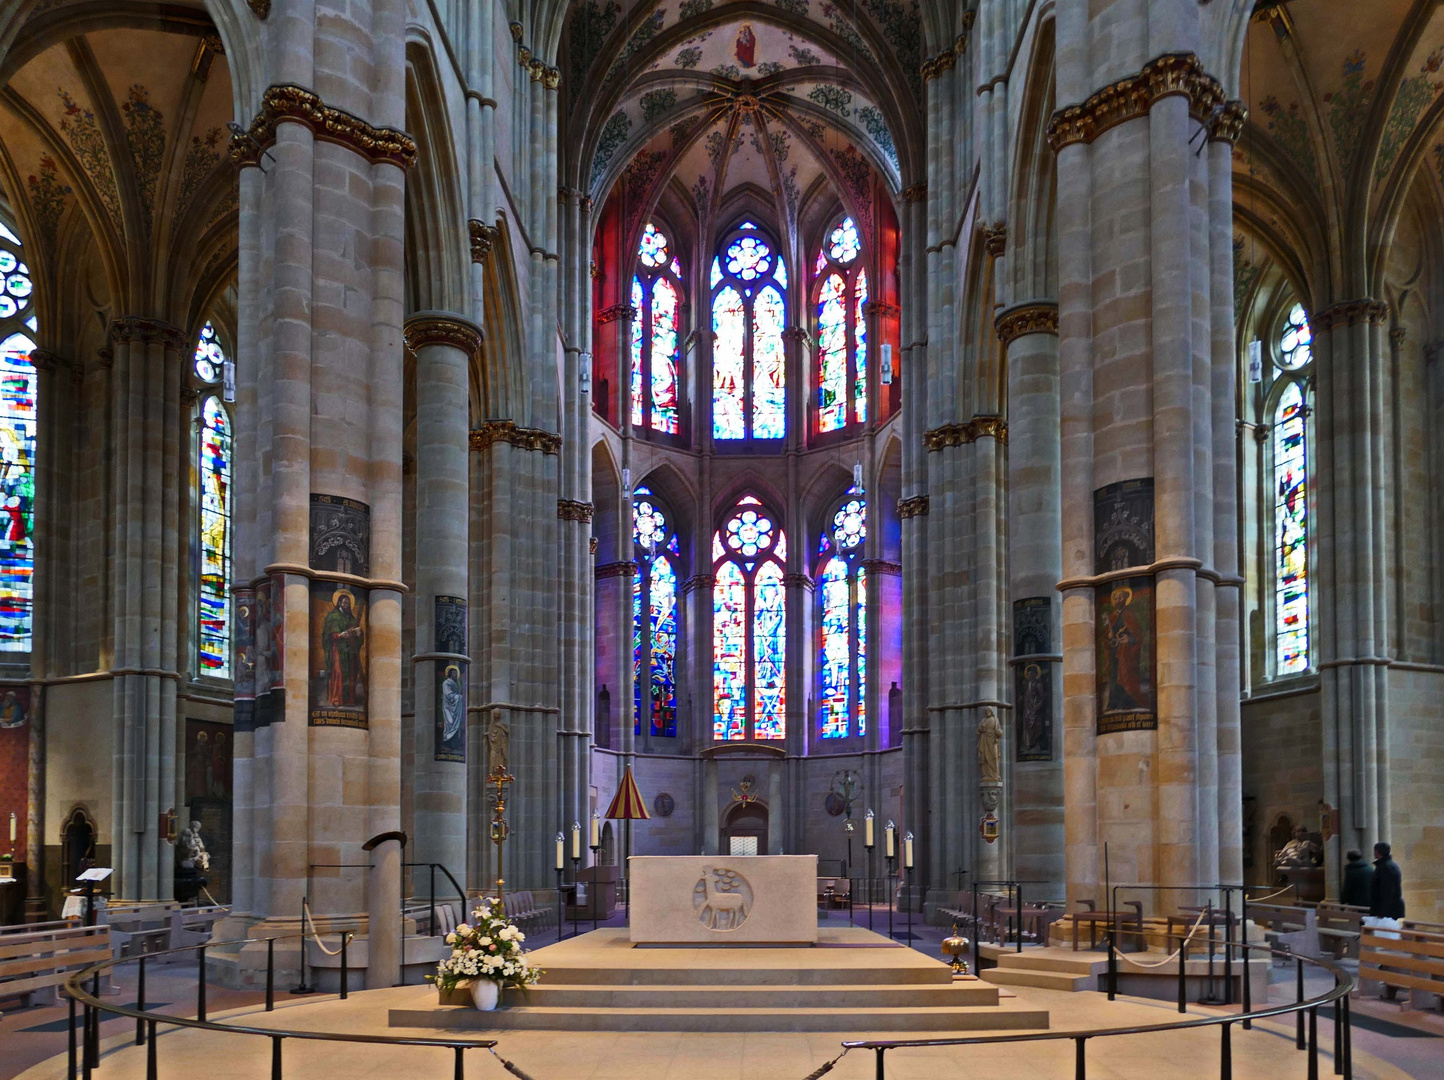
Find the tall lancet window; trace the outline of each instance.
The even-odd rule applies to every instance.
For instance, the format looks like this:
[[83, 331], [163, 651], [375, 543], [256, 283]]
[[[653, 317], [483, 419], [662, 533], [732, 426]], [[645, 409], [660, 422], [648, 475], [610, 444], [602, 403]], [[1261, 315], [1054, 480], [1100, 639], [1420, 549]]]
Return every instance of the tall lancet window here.
[[867, 421], [867, 379], [868, 347], [865, 308], [868, 297], [868, 277], [861, 260], [862, 244], [855, 222], [848, 216], [833, 229], [822, 244], [814, 264], [817, 325], [816, 353], [817, 423], [820, 433], [834, 432]]
[[867, 527], [867, 509], [863, 491], [854, 485], [826, 523], [818, 547], [817, 595], [819, 606], [819, 648], [818, 733], [824, 740], [866, 734], [867, 640], [866, 570], [863, 564], [863, 548]]
[[785, 737], [786, 596], [784, 584], [787, 536], [756, 497], [745, 496], [713, 536], [714, 590], [714, 739], [724, 741], [752, 739], [777, 741]]
[[638, 247], [638, 270], [632, 281], [630, 303], [635, 312], [632, 322], [630, 355], [631, 359], [630, 404], [633, 427], [673, 435], [679, 434], [679, 382], [680, 360], [679, 322], [682, 291], [680, 262], [670, 251], [667, 237], [649, 221], [645, 228]]
[[676, 671], [678, 632], [678, 562], [681, 556], [678, 539], [652, 491], [640, 486], [635, 493], [633, 512], [635, 556], [638, 568], [633, 584], [634, 706], [634, 734], [642, 735], [644, 722], [652, 736], [675, 737], [677, 733], [677, 694]]
[[22, 246], [16, 234], [0, 222], [0, 511], [0, 637], [0, 651], [29, 652], [32, 642], [33, 568], [34, 564], [33, 519], [37, 433], [37, 374], [29, 355], [36, 346], [33, 336], [37, 332], [32, 279], [22, 256]]
[[[205, 396], [200, 409], [197, 468], [198, 487], [199, 577], [197, 596], [197, 666], [200, 674], [221, 678], [230, 678], [231, 613], [230, 600], [231, 571], [232, 469], [232, 428], [230, 418], [220, 398], [212, 394]], [[213, 325], [208, 321], [202, 329], [194, 359], [195, 375], [203, 382], [215, 382], [221, 375], [226, 358]]]
[[1303, 381], [1312, 358], [1310, 326], [1302, 306], [1295, 303], [1287, 315], [1278, 343], [1277, 361], [1282, 371], [1276, 385], [1281, 385], [1272, 416], [1272, 437], [1274, 492], [1274, 541], [1275, 663], [1278, 676], [1305, 672], [1310, 664], [1309, 635], [1308, 474], [1309, 470], [1306, 385]]
[[783, 334], [785, 328], [787, 273], [782, 260], [754, 224], [746, 221], [727, 237], [711, 268], [713, 348], [713, 438], [718, 441], [781, 440], [786, 432], [786, 379]]

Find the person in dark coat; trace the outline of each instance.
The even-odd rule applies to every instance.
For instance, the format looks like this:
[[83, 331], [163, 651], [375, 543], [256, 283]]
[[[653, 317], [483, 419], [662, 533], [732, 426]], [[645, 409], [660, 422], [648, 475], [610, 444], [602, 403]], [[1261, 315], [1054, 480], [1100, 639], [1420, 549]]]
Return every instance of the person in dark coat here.
[[1371, 885], [1370, 915], [1384, 918], [1401, 919], [1405, 917], [1405, 907], [1402, 895], [1402, 877], [1400, 869], [1391, 857], [1391, 846], [1381, 841], [1374, 846], [1375, 862]]
[[1363, 861], [1361, 851], [1351, 849], [1347, 854], [1342, 891], [1342, 904], [1369, 909], [1372, 905], [1372, 884], [1374, 875], [1372, 866]]

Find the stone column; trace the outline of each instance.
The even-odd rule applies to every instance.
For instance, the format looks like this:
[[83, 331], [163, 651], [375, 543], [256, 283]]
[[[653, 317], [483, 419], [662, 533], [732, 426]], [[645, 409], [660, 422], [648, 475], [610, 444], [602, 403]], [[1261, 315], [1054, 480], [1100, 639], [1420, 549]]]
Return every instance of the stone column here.
[[1007, 357], [1009, 441], [1007, 460], [1008, 581], [1012, 620], [1010, 684], [1006, 691], [1013, 701], [1012, 761], [1004, 764], [1004, 775], [1011, 778], [1011, 846], [1018, 878], [1054, 882], [1060, 896], [1064, 879], [1063, 784], [1059, 714], [1062, 700], [1061, 647], [1055, 586], [1061, 575], [1061, 454], [1056, 302], [1038, 301], [1018, 304], [1000, 313], [995, 325]]
[[[1212, 300], [1219, 234], [1208, 219], [1226, 177], [1195, 151], [1200, 128], [1206, 138], [1241, 114], [1196, 57], [1197, 20], [1169, 20], [1154, 37], [1143, 20], [1093, 55], [1088, 43], [1102, 40], [1092, 23], [1107, 18], [1078, 0], [1059, 6], [1059, 100], [1081, 102], [1058, 109], [1049, 124], [1049, 139], [1058, 155], [1059, 314], [1062, 409], [1062, 565], [1067, 869], [1069, 899], [1100, 896], [1103, 844], [1107, 844], [1111, 880], [1177, 884], [1220, 880], [1219, 805], [1239, 793], [1219, 791], [1219, 666], [1238, 663], [1232, 647], [1217, 644], [1237, 630], [1219, 623], [1214, 556], [1232, 517], [1216, 513], [1214, 454], [1231, 441], [1214, 431], [1225, 412], [1212, 398], [1226, 389], [1216, 375], [1222, 336], [1211, 324], [1224, 310]], [[1186, 900], [1180, 893], [1153, 901], [1164, 908]]]
[[[468, 756], [466, 694], [469, 671], [467, 601], [469, 378], [471, 364], [478, 362], [482, 339], [480, 328], [463, 317], [447, 313], [427, 312], [413, 315], [405, 325], [405, 344], [416, 356], [416, 511], [415, 534], [416, 651], [414, 663], [414, 842], [410, 861], [442, 863], [460, 881], [466, 868], [466, 763]], [[430, 873], [419, 868], [414, 875], [418, 896], [429, 887]]]
[[176, 721], [178, 587], [178, 526], [181, 426], [181, 373], [186, 341], [180, 330], [156, 320], [132, 317], [113, 322], [110, 336], [115, 353], [111, 402], [113, 489], [116, 494], [111, 592], [114, 624], [113, 681], [113, 853], [117, 894], [138, 899], [170, 899], [172, 892], [174, 850], [163, 834], [165, 812], [174, 808]]

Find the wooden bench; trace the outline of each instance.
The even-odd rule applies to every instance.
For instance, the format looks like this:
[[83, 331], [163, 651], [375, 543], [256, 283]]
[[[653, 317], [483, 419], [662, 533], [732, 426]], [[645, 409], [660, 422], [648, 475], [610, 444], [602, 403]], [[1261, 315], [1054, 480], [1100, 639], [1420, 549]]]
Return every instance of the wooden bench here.
[[1368, 909], [1355, 906], [1324, 902], [1320, 902], [1315, 909], [1318, 932], [1322, 944], [1327, 945], [1335, 959], [1346, 957], [1357, 957], [1358, 952], [1362, 918], [1367, 916]]
[[[1142, 901], [1122, 900], [1123, 905], [1133, 908], [1132, 915], [1125, 914], [1120, 910], [1113, 913], [1096, 910], [1095, 902], [1090, 899], [1083, 899], [1078, 902], [1086, 906], [1085, 910], [1072, 914], [1072, 950], [1078, 952], [1079, 932], [1082, 925], [1089, 926], [1090, 952], [1096, 948], [1096, 933], [1099, 926], [1107, 927], [1112, 919], [1116, 918], [1119, 935], [1135, 932], [1139, 940], [1143, 940], [1143, 929]], [[1129, 930], [1129, 925], [1135, 929]]]
[[1322, 953], [1316, 911], [1311, 908], [1280, 905], [1250, 904], [1248, 908], [1248, 917], [1255, 923], [1265, 928], [1265, 940], [1274, 947], [1285, 950], [1297, 956], [1318, 957]]
[[1444, 934], [1410, 929], [1390, 930], [1365, 926], [1360, 933], [1359, 966], [1359, 979], [1382, 982], [1392, 998], [1394, 990], [1401, 989], [1444, 995]]
[[68, 926], [35, 931], [26, 926], [25, 931], [0, 935], [0, 997], [18, 996], [28, 1006], [35, 991], [60, 987], [73, 971], [112, 959], [109, 927]]
[[503, 912], [512, 923], [525, 932], [529, 932], [530, 927], [549, 924], [554, 912], [538, 908], [535, 902], [534, 895], [530, 890], [523, 890], [518, 892], [506, 893], [503, 899]]
[[171, 911], [168, 928], [169, 936], [168, 949], [178, 949], [205, 944], [213, 935], [215, 923], [229, 916], [230, 908], [217, 905], [197, 908], [182, 908]]

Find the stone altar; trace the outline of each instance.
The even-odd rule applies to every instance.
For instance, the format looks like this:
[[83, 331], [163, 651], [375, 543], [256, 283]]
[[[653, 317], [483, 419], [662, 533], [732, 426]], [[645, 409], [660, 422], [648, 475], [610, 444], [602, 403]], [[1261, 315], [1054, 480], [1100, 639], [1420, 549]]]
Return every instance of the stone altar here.
[[631, 889], [630, 941], [635, 944], [814, 944], [819, 937], [816, 904], [817, 859], [815, 855], [777, 856], [712, 856], [633, 856], [629, 861]]

